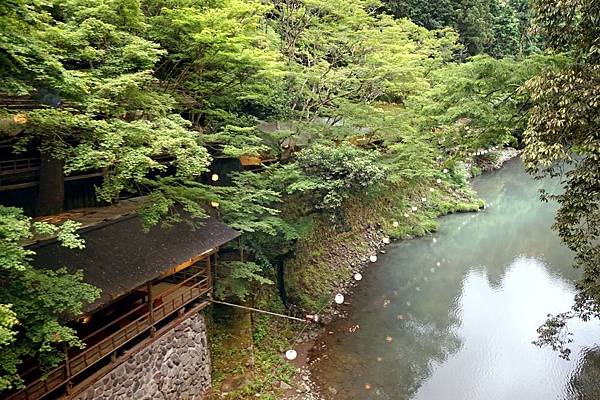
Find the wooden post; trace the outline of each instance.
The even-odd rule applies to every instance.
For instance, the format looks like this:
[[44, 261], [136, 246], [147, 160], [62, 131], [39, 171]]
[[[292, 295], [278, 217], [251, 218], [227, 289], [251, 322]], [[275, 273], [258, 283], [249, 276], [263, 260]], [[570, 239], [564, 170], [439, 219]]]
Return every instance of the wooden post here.
[[35, 212], [37, 216], [54, 214], [63, 211], [65, 197], [64, 186], [64, 173], [63, 171], [64, 161], [56, 158], [47, 151], [41, 151], [40, 174], [37, 199], [36, 203]]
[[154, 334], [156, 330], [154, 326], [154, 311], [152, 290], [152, 284], [150, 283], [148, 284], [147, 285], [148, 300], [149, 318], [150, 324], [152, 325], [150, 331], [151, 336], [154, 336]]
[[70, 363], [68, 353], [68, 345], [65, 343], [63, 343], [63, 349], [65, 356], [65, 373], [66, 379], [67, 381], [65, 391], [66, 389], [67, 394], [71, 393], [72, 386], [72, 382], [70, 381], [71, 373]]
[[208, 297], [212, 299], [212, 292], [213, 284], [212, 271], [211, 256], [210, 253], [206, 259], [207, 282], [208, 290]]

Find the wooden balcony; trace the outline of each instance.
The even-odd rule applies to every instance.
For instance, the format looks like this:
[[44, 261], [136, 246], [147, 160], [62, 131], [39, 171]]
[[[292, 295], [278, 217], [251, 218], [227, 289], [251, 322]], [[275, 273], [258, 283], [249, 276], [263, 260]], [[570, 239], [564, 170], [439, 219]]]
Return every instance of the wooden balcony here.
[[39, 400], [50, 394], [55, 395], [62, 390], [64, 395], [72, 392], [72, 387], [84, 381], [88, 382], [98, 376], [108, 365], [111, 369], [124, 360], [119, 356], [136, 346], [143, 345], [143, 340], [154, 337], [156, 333], [170, 321], [192, 309], [193, 314], [209, 304], [201, 299], [211, 291], [212, 286], [210, 268], [210, 256], [201, 261], [202, 266], [194, 265], [167, 278], [138, 289], [145, 301], [87, 335], [83, 340], [88, 346], [83, 350], [67, 349], [65, 362], [42, 376], [38, 368], [33, 368], [21, 375], [27, 384], [25, 388], [9, 395], [5, 400]]

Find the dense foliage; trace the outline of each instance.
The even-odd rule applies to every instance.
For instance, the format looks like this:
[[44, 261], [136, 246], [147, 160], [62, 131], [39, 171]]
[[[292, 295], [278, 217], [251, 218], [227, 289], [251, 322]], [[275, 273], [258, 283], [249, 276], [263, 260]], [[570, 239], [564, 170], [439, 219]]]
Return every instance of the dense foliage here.
[[83, 282], [81, 272], [74, 275], [60, 269], [55, 271], [32, 268], [28, 261], [33, 252], [22, 247], [20, 242], [31, 237], [33, 232], [44, 234], [55, 233], [66, 247], [83, 249], [84, 245], [74, 232], [79, 225], [71, 222], [64, 223], [60, 228], [53, 225], [32, 221], [16, 208], [0, 207], [0, 298], [3, 304], [0, 308], [0, 390], [8, 388], [20, 383], [17, 373], [17, 366], [24, 357], [35, 355], [44, 366], [51, 366], [62, 359], [62, 350], [55, 345], [63, 343], [72, 346], [83, 346], [73, 329], [61, 324], [64, 319], [81, 313], [84, 305], [96, 299], [99, 293], [97, 289]]
[[416, 23], [429, 29], [437, 29], [445, 27], [453, 27], [459, 34], [467, 55], [473, 55], [485, 53], [495, 57], [501, 57], [527, 54], [540, 50], [540, 37], [533, 32], [531, 28], [531, 10], [528, 0], [447, 0], [436, 2], [421, 0], [384, 0], [387, 9], [398, 17], [407, 17]]
[[[574, 84], [566, 73], [597, 77], [597, 49], [586, 35], [587, 57], [578, 52], [572, 65], [564, 55], [539, 53], [540, 38], [531, 33], [528, 1], [481, 0], [430, 2], [421, 1], [315, 0], [11, 0], [0, 3], [0, 92], [5, 96], [27, 96], [45, 106], [23, 112], [0, 107], [0, 129], [18, 151], [35, 149], [46, 159], [59, 164], [65, 174], [103, 170], [103, 183], [97, 190], [97, 198], [109, 204], [124, 194], [144, 194], [146, 199], [141, 215], [147, 224], [178, 220], [180, 210], [199, 218], [212, 203], [226, 223], [246, 233], [242, 241], [250, 260], [224, 264], [218, 294], [246, 298], [254, 285], [274, 283], [277, 268], [320, 217], [343, 229], [344, 206], [354, 198], [389, 197], [401, 219], [412, 221], [411, 197], [435, 183], [452, 195], [466, 188], [461, 161], [476, 159], [489, 149], [520, 141], [533, 96], [535, 102], [528, 135], [533, 154], [549, 155], [534, 139], [548, 107], [560, 105], [561, 98], [544, 105], [546, 85]], [[19, 210], [0, 206], [0, 257], [2, 261], [0, 292], [0, 390], [19, 383], [15, 368], [26, 355], [51, 365], [59, 361], [58, 343], [81, 344], [64, 323], [98, 294], [81, 280], [83, 276], [32, 269], [23, 242], [35, 229], [59, 229], [35, 224]], [[592, 162], [597, 152], [586, 138], [598, 120], [578, 121], [581, 132], [564, 151], [553, 144], [549, 147], [563, 158], [570, 151], [581, 154], [577, 162]], [[258, 171], [234, 171], [212, 186], [203, 177], [221, 159], [263, 159]], [[564, 92], [568, 101], [597, 108], [597, 93], [582, 86], [579, 92]], [[578, 24], [558, 25], [573, 37], [580, 37], [574, 26], [589, 29], [595, 21], [577, 19]], [[73, 235], [75, 226], [68, 224], [60, 229], [67, 245], [81, 245]], [[530, 82], [530, 92], [518, 89], [535, 74], [544, 77]], [[575, 184], [598, 176], [572, 175]], [[577, 212], [590, 208], [594, 203], [577, 202]], [[588, 79], [580, 85], [596, 85]]]
[[584, 271], [577, 285], [578, 293], [572, 310], [552, 317], [540, 330], [539, 344], [547, 344], [560, 351], [563, 357], [568, 357], [570, 352], [566, 344], [571, 340], [566, 331], [566, 325], [569, 319], [577, 317], [587, 320], [600, 317], [600, 101], [600, 2], [596, 0], [586, 1], [573, 0], [561, 2], [534, 2], [538, 24], [546, 34], [548, 42], [556, 51], [569, 52], [573, 61], [557, 71], [549, 71], [530, 80], [525, 87], [534, 104], [525, 135], [526, 150], [524, 156], [527, 168], [537, 176], [560, 176], [565, 190], [560, 194], [544, 194], [544, 198], [557, 200], [560, 205], [554, 226], [564, 242], [576, 255], [576, 264]]

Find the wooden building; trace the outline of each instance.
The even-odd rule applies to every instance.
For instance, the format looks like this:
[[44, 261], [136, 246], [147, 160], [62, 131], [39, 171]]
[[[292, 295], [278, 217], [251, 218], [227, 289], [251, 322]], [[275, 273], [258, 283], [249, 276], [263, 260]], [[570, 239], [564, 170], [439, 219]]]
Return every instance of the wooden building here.
[[21, 373], [26, 385], [24, 389], [6, 394], [6, 400], [29, 399], [51, 399], [76, 395], [127, 359], [133, 353], [142, 349], [162, 334], [171, 330], [189, 316], [196, 314], [209, 304], [212, 287], [212, 278], [219, 248], [238, 237], [239, 233], [212, 217], [205, 219], [200, 227], [193, 229], [188, 223], [180, 223], [168, 228], [154, 227], [145, 233], [136, 212], [138, 199], [130, 199], [111, 207], [76, 210], [42, 219], [53, 222], [69, 219], [81, 222], [83, 226], [79, 233], [85, 241], [85, 249], [77, 250], [63, 248], [55, 239], [42, 240], [29, 246], [36, 254], [33, 264], [41, 268], [65, 268], [83, 271], [85, 281], [101, 289], [101, 297], [94, 303], [87, 306], [83, 315], [79, 316], [71, 323], [86, 344], [84, 349], [65, 349], [66, 361], [52, 370], [43, 374], [33, 362], [25, 364]]
[[[51, 399], [73, 397], [105, 375], [117, 370], [124, 362], [163, 338], [187, 318], [195, 315], [207, 305], [212, 291], [212, 272], [216, 265], [217, 253], [222, 246], [238, 237], [239, 233], [226, 226], [213, 216], [206, 219], [200, 227], [193, 229], [185, 222], [166, 229], [157, 226], [144, 233], [136, 211], [145, 192], [137, 191], [120, 193], [121, 202], [111, 205], [97, 201], [96, 190], [110, 170], [91, 170], [65, 175], [62, 161], [40, 151], [40, 143], [34, 141], [18, 154], [14, 149], [27, 124], [27, 112], [36, 109], [68, 106], [53, 91], [43, 91], [33, 97], [17, 97], [0, 94], [0, 108], [11, 111], [10, 115], [0, 118], [0, 131], [5, 134], [0, 140], [0, 204], [22, 208], [26, 214], [42, 221], [54, 223], [71, 220], [83, 223], [79, 233], [85, 241], [85, 250], [64, 249], [54, 238], [46, 238], [28, 244], [37, 253], [32, 264], [40, 268], [62, 268], [83, 271], [85, 281], [101, 289], [101, 298], [86, 307], [83, 315], [77, 316], [70, 322], [86, 345], [84, 349], [64, 349], [66, 361], [50, 371], [42, 372], [33, 360], [24, 361], [19, 372], [27, 385], [23, 390], [0, 393], [1, 399]], [[224, 184], [230, 171], [244, 168], [237, 159], [217, 163], [199, 180], [212, 184]], [[159, 155], [153, 158], [158, 162], [169, 162], [168, 158]]]

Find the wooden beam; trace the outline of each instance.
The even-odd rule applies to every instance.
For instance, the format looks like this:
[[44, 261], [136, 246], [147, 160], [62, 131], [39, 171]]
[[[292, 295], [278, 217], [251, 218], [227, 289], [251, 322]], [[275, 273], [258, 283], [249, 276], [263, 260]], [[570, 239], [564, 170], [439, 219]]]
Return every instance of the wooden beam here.
[[174, 274], [187, 268], [196, 263], [208, 255], [209, 256], [217, 250], [215, 248], [211, 248], [198, 255], [191, 258], [180, 264], [179, 264], [172, 268], [161, 272], [160, 277], [161, 278]]

